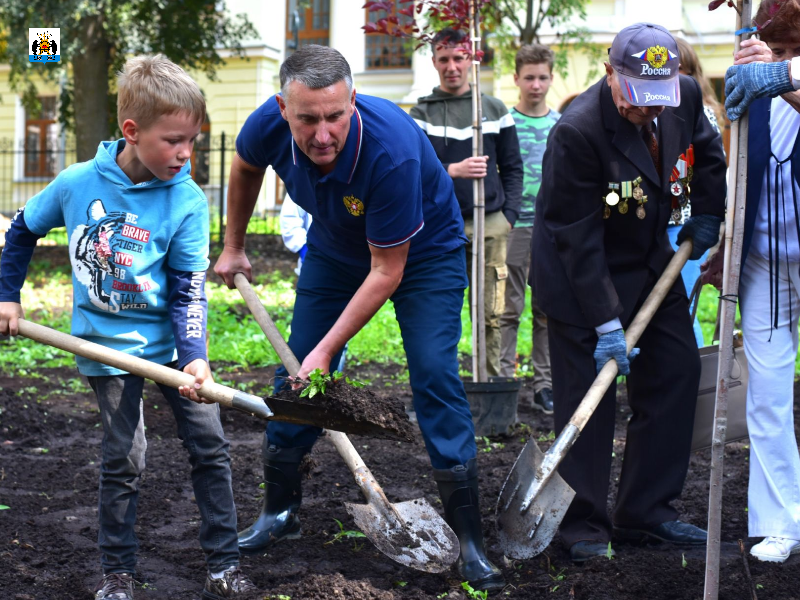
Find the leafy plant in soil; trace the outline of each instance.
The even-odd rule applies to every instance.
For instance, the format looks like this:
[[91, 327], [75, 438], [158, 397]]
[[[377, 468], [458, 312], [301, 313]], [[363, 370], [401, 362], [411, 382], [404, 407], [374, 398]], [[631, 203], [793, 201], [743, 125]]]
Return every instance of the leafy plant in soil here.
[[556, 568], [552, 565], [550, 565], [550, 570], [554, 573], [548, 573], [548, 575], [555, 584], [551, 589], [550, 587], [550, 592], [553, 593], [557, 591], [561, 585], [561, 584], [566, 578], [565, 572], [567, 567], [562, 568], [556, 573]]
[[367, 536], [365, 534], [359, 531], [355, 530], [345, 530], [343, 523], [337, 519], [333, 519], [337, 524], [339, 528], [338, 532], [334, 534], [333, 538], [323, 545], [329, 545], [341, 540], [344, 539], [365, 538]]
[[488, 591], [479, 591], [474, 589], [467, 581], [461, 583], [462, 588], [464, 589], [466, 593], [468, 598], [472, 600], [487, 600], [488, 596]]
[[364, 387], [364, 383], [345, 376], [340, 370], [325, 374], [319, 367], [310, 373], [306, 386], [300, 394], [300, 397], [307, 397], [312, 398], [318, 394], [324, 394], [329, 385], [334, 385], [344, 379], [345, 383], [357, 389]]

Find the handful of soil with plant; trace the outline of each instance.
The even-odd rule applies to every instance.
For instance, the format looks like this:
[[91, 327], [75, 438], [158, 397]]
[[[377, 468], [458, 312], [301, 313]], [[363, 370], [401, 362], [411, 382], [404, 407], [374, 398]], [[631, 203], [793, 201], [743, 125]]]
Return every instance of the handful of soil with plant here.
[[316, 368], [309, 375], [307, 380], [299, 380], [303, 387], [296, 389], [286, 389], [275, 395], [279, 398], [301, 404], [306, 404], [317, 407], [324, 406], [356, 421], [373, 423], [392, 433], [392, 439], [403, 439], [408, 442], [413, 441], [413, 427], [405, 410], [404, 403], [397, 398], [377, 395], [362, 382], [349, 378], [339, 371], [327, 374]]

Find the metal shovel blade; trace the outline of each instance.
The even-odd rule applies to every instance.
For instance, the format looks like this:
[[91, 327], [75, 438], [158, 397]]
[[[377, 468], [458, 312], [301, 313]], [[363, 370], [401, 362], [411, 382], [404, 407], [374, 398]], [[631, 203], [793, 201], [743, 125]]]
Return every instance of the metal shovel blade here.
[[368, 504], [345, 503], [345, 507], [354, 520], [357, 526], [380, 551], [399, 564], [425, 572], [438, 573], [445, 571], [458, 559], [460, 548], [458, 538], [434, 508], [423, 498], [416, 499], [392, 504], [406, 526], [396, 520], [389, 521], [379, 510]]
[[563, 480], [557, 472], [544, 473], [542, 467], [545, 456], [538, 447], [535, 441], [531, 439], [527, 443], [518, 457], [500, 493], [496, 511], [496, 523], [501, 547], [506, 556], [516, 559], [530, 559], [545, 550], [552, 540], [575, 494], [574, 490]]

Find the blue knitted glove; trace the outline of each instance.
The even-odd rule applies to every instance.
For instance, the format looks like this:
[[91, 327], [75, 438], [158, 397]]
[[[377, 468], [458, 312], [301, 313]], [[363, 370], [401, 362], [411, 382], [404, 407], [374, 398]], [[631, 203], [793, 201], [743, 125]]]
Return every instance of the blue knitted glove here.
[[597, 345], [593, 355], [596, 362], [597, 374], [607, 362], [612, 359], [616, 360], [620, 375], [628, 375], [630, 372], [630, 361], [634, 359], [640, 352], [638, 348], [633, 348], [629, 355], [626, 354], [627, 347], [623, 330], [617, 329], [610, 332], [599, 335]]
[[678, 245], [688, 238], [692, 238], [693, 244], [692, 253], [689, 260], [699, 260], [707, 250], [716, 244], [719, 238], [720, 225], [722, 218], [711, 215], [698, 215], [689, 218], [678, 233], [677, 238]]
[[732, 122], [741, 117], [755, 99], [766, 97], [774, 97], [794, 90], [789, 73], [788, 61], [768, 63], [757, 62], [729, 67], [725, 77], [725, 91], [726, 95], [725, 106], [728, 117]]

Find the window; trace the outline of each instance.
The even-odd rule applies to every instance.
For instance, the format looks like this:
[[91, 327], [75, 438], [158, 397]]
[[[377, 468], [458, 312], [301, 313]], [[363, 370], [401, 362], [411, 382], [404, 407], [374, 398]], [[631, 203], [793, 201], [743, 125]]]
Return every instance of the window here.
[[[385, 34], [370, 33], [366, 35], [366, 69], [411, 69], [412, 61], [413, 43], [401, 37]], [[410, 21], [409, 17], [399, 14], [400, 5], [399, 0], [395, 0], [391, 16], [384, 10], [373, 12], [366, 11], [366, 21], [376, 21], [390, 17], [397, 18], [397, 23], [388, 22], [389, 31], [393, 31]]]
[[[329, 46], [329, 32], [330, 0], [305, 0], [298, 9], [298, 0], [287, 0], [286, 50], [288, 54], [299, 47], [311, 44], [315, 44]], [[297, 44], [295, 47], [295, 34], [297, 38]]]
[[38, 112], [25, 111], [24, 166], [24, 177], [54, 177], [58, 153], [57, 142], [58, 129], [56, 123], [56, 96], [39, 98], [41, 106]]

